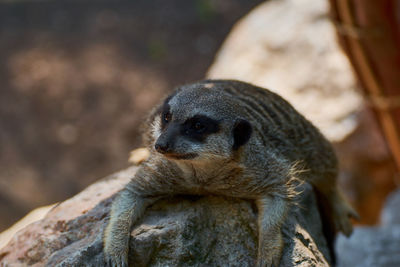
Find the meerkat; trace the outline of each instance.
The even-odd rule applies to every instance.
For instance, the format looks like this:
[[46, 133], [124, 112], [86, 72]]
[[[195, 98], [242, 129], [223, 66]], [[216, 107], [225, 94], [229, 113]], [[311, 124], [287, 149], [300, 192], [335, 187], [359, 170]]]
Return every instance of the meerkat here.
[[330, 144], [316, 128], [280, 96], [268, 90], [244, 82], [229, 80], [205, 80], [178, 88], [159, 105], [149, 116], [145, 140], [150, 153], [149, 159], [142, 164], [135, 175], [120, 193], [113, 203], [109, 222], [104, 233], [104, 252], [106, 264], [110, 266], [128, 266], [129, 239], [132, 225], [142, 217], [146, 208], [160, 198], [177, 194], [218, 195], [254, 200], [258, 209], [258, 253], [256, 267], [279, 266], [283, 245], [281, 228], [294, 201], [299, 181], [311, 183], [326, 199], [332, 211], [332, 216], [336, 230], [348, 235], [353, 231], [350, 217], [358, 217], [356, 213], [341, 195], [336, 184], [336, 180], [338, 169], [336, 156]]

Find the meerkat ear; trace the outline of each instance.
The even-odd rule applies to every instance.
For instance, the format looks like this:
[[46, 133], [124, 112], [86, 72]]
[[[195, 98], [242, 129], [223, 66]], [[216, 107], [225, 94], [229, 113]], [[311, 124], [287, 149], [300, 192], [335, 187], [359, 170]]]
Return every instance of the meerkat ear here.
[[252, 127], [250, 123], [246, 120], [242, 119], [238, 119], [235, 123], [233, 129], [233, 137], [234, 139], [233, 150], [237, 150], [240, 147], [248, 142], [252, 133]]

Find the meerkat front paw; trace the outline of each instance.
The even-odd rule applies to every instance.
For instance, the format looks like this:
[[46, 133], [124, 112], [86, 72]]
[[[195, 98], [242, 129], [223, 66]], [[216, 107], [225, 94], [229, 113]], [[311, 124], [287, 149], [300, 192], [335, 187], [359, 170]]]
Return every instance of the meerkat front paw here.
[[353, 218], [357, 220], [359, 219], [359, 215], [358, 214], [347, 202], [338, 192], [336, 199], [333, 203], [333, 217], [335, 225], [337, 231], [341, 231], [345, 236], [350, 236], [353, 230], [352, 222], [351, 222], [350, 218]]
[[259, 243], [258, 255], [256, 267], [278, 267], [282, 256], [283, 248], [283, 244], [282, 233], [278, 232], [264, 235], [263, 239]]
[[110, 248], [110, 247], [104, 249], [104, 255], [105, 265], [108, 267], [127, 267], [129, 266], [128, 261], [128, 252], [126, 248], [121, 248], [119, 249], [114, 247]]
[[280, 256], [275, 258], [271, 255], [272, 256], [267, 256], [267, 258], [265, 259], [259, 259], [258, 258], [256, 267], [278, 267], [280, 262]]
[[105, 264], [105, 266], [112, 267], [129, 267], [128, 261], [129, 241], [129, 234], [120, 233], [113, 231], [113, 223], [107, 227], [103, 237], [103, 249]]
[[337, 230], [342, 232], [347, 237], [351, 235], [353, 231], [353, 226], [351, 221], [350, 218], [359, 219], [359, 216], [347, 203], [343, 202], [341, 203], [337, 203], [334, 207], [334, 220], [335, 226]]

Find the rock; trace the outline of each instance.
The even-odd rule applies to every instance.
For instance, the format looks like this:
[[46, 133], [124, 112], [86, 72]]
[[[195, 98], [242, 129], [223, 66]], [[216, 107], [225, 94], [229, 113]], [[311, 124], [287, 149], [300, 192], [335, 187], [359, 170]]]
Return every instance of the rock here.
[[36, 221], [43, 219], [48, 212], [53, 208], [55, 204], [45, 206], [35, 209], [30, 212], [16, 223], [9, 228], [7, 230], [0, 233], [0, 249], [4, 247], [18, 231], [24, 228], [28, 225]]
[[261, 4], [235, 25], [230, 34], [219, 51], [215, 61], [207, 73], [209, 78], [222, 78], [237, 79], [253, 83], [272, 90], [276, 92], [293, 104], [296, 108], [316, 125], [332, 141], [340, 141], [353, 132], [358, 123], [355, 115], [360, 108], [361, 97], [357, 90], [357, 81], [352, 71], [349, 61], [336, 42], [336, 33], [335, 28], [329, 17], [329, 2], [325, 0], [283, 0], [279, 1], [269, 1]]
[[397, 189], [397, 190], [390, 194], [386, 201], [386, 203], [381, 216], [381, 221], [382, 225], [389, 225], [387, 226], [394, 225], [400, 225], [400, 215], [399, 211], [400, 207], [400, 188]]
[[336, 243], [336, 250], [338, 261], [338, 267], [389, 267], [400, 266], [400, 225], [388, 227], [359, 227], [355, 229], [351, 237], [348, 239], [342, 236], [339, 236]]
[[130, 152], [130, 156], [128, 161], [133, 164], [135, 165], [139, 165], [139, 164], [147, 159], [150, 155], [150, 151], [146, 148], [138, 148]]
[[[135, 266], [253, 266], [257, 249], [257, 213], [253, 203], [245, 200], [211, 196], [199, 197], [181, 196], [159, 201], [147, 210], [144, 217], [133, 229], [130, 245], [130, 261]], [[15, 235], [11, 242], [0, 251], [0, 266], [18, 266], [22, 265], [39, 266], [103, 266], [102, 241], [102, 234], [106, 224], [114, 193], [123, 187], [137, 169], [133, 167], [94, 184], [79, 194], [52, 209], [43, 220], [33, 223]], [[309, 185], [305, 185], [299, 204], [293, 208], [283, 230], [285, 246], [281, 266], [328, 266], [331, 258], [327, 242], [322, 232], [322, 226], [313, 191]]]
[[338, 267], [345, 267], [349, 266], [356, 267], [385, 267], [400, 266], [400, 218], [398, 214], [400, 203], [400, 190], [398, 190], [391, 194], [384, 208], [382, 215], [382, 225], [375, 227], [357, 227], [352, 235], [349, 239], [339, 236], [336, 243], [336, 248], [338, 259]]
[[52, 253], [60, 249], [75, 243], [75, 242], [91, 235], [95, 235], [94, 231], [103, 218], [107, 215], [108, 207], [111, 202], [110, 197], [122, 188], [134, 174], [137, 168], [133, 167], [121, 172], [117, 173], [99, 182], [92, 185], [74, 197], [63, 202], [52, 209], [43, 219], [31, 224], [17, 233], [5, 248], [0, 250], [0, 266], [10, 264], [10, 266], [24, 266], [28, 265], [39, 266], [45, 265]]

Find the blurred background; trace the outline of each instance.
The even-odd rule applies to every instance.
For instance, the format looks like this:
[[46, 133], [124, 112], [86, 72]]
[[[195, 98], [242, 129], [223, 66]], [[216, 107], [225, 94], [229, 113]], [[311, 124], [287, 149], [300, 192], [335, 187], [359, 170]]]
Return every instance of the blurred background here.
[[64, 200], [74, 195], [96, 180], [128, 166], [129, 151], [140, 146], [141, 137], [140, 126], [149, 110], [166, 94], [178, 85], [203, 78], [216, 53], [235, 22], [262, 1], [235, 0], [211, 1], [176, 1], [142, 1], [27, 1], [0, 1], [0, 8], [0, 179], [0, 231], [5, 229], [22, 216], [34, 208]]
[[[379, 222], [380, 210], [388, 194], [398, 186], [399, 180], [395, 162], [398, 119], [392, 110], [400, 107], [398, 99], [392, 96], [400, 87], [394, 76], [399, 75], [398, 30], [399, 19], [386, 16], [397, 8], [388, 1], [378, 1], [366, 7], [358, 1], [343, 7], [343, 1], [313, 0], [286, 0], [264, 1], [247, 0], [99, 1], [11, 1], [0, 1], [0, 233], [34, 208], [65, 200], [100, 178], [129, 166], [128, 159], [130, 151], [141, 146], [141, 124], [150, 108], [176, 86], [208, 77], [241, 79], [273, 90], [285, 97], [333, 142], [341, 163], [340, 185], [361, 215], [360, 224], [374, 225]], [[385, 45], [382, 53], [365, 65], [359, 65], [360, 53], [368, 59], [379, 45]], [[391, 77], [381, 75], [380, 56]], [[378, 77], [378, 87], [370, 77]]]

